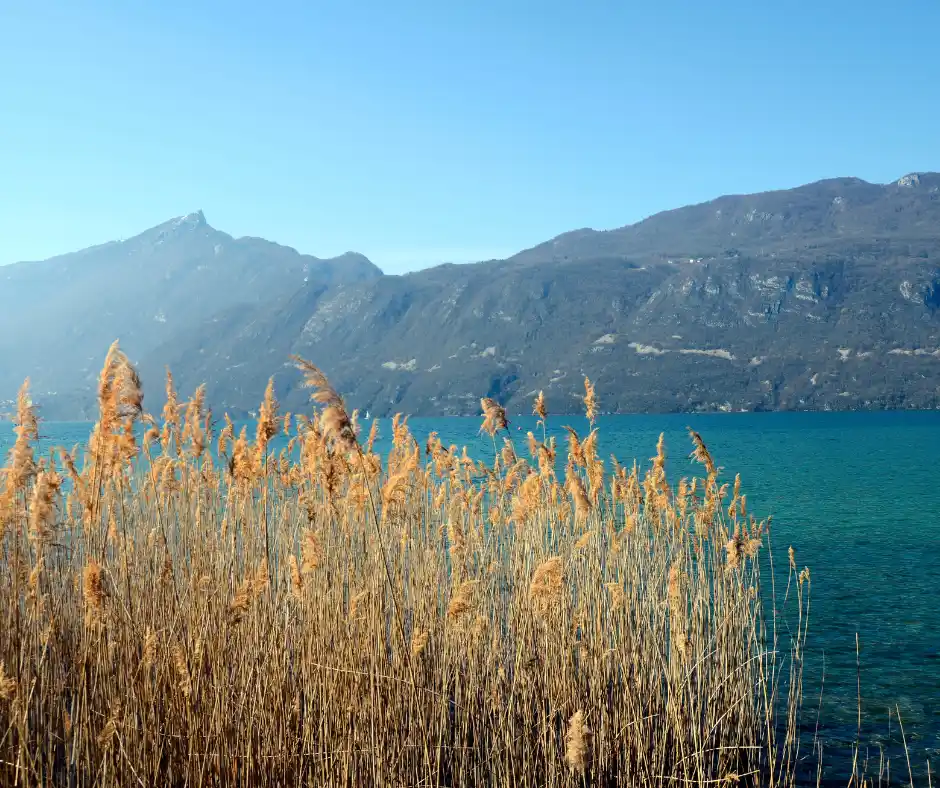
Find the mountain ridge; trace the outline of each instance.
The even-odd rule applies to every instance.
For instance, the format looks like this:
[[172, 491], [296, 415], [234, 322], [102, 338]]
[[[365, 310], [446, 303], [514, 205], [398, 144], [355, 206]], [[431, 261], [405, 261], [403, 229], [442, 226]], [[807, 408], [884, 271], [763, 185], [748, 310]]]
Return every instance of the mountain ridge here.
[[[285, 408], [304, 408], [306, 396], [286, 359], [298, 353], [321, 365], [352, 405], [383, 415], [400, 410], [420, 415], [476, 413], [480, 396], [495, 396], [516, 411], [528, 411], [530, 394], [543, 388], [557, 412], [576, 409], [585, 373], [595, 381], [609, 411], [827, 409], [939, 407], [940, 396], [940, 173], [909, 173], [886, 185], [851, 178], [828, 179], [790, 189], [746, 195], [730, 195], [660, 213], [612, 230], [575, 229], [504, 259], [461, 265], [445, 264], [400, 276], [386, 275], [355, 252], [325, 261], [291, 252], [309, 262], [306, 280], [289, 264], [273, 269], [281, 279], [259, 294], [250, 281], [223, 303], [201, 301], [192, 320], [142, 340], [132, 330], [124, 347], [140, 362], [148, 397], [159, 399], [164, 365], [170, 365], [184, 393], [207, 381], [210, 401], [234, 414], [253, 410], [272, 372]], [[82, 404], [76, 386], [67, 405], [61, 396], [46, 397], [49, 413], [92, 412], [91, 378], [86, 372]], [[255, 255], [284, 255], [283, 247], [253, 239]], [[217, 285], [234, 286], [233, 277], [250, 276], [251, 266], [240, 265]], [[205, 263], [206, 244], [185, 259]], [[311, 261], [331, 263], [311, 277]], [[192, 236], [209, 231], [240, 242], [205, 225]], [[154, 300], [167, 289], [161, 284], [149, 294]], [[4, 298], [4, 269], [0, 269], [0, 299]], [[99, 358], [109, 341], [93, 349]]]
[[724, 195], [702, 202], [658, 212], [636, 222], [607, 230], [584, 228], [563, 233], [543, 243], [518, 253], [510, 259], [525, 257], [536, 252], [541, 260], [548, 248], [553, 247], [553, 255], [558, 256], [557, 247], [570, 240], [582, 243], [587, 239], [617, 239], [640, 235], [650, 226], [667, 222], [676, 217], [686, 218], [691, 214], [703, 213], [708, 209], [732, 203], [748, 203], [753, 205], [754, 219], [761, 219], [761, 223], [767, 219], [767, 211], [763, 209], [766, 203], [788, 198], [792, 206], [792, 199], [816, 192], [826, 193], [833, 200], [840, 198], [839, 211], [843, 212], [847, 204], [845, 190], [851, 189], [851, 199], [862, 199], [861, 205], [868, 205], [899, 190], [923, 189], [936, 194], [940, 189], [940, 173], [930, 172], [921, 172], [908, 174], [886, 184], [871, 183], [855, 177], [829, 178], [792, 188], [749, 194], [732, 194]]

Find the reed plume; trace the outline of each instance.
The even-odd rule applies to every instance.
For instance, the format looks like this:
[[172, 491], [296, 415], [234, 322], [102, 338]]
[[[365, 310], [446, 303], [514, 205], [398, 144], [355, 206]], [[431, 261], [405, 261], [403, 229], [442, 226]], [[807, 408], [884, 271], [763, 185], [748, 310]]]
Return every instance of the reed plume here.
[[596, 420], [598, 414], [597, 407], [597, 401], [595, 388], [589, 378], [585, 376], [584, 381], [585, 394], [583, 400], [585, 408], [585, 414], [592, 428]]
[[193, 685], [192, 684], [192, 676], [190, 672], [185, 653], [179, 644], [173, 644], [170, 651], [173, 667], [176, 673], [177, 686], [181, 694], [187, 701], [191, 698]]
[[29, 393], [29, 380], [27, 379], [20, 388], [17, 398], [17, 407], [14, 428], [15, 439], [4, 474], [4, 487], [0, 495], [0, 536], [5, 528], [5, 524], [14, 521], [18, 493], [25, 493], [26, 488], [37, 472], [33, 448], [33, 443], [39, 436], [37, 415]]
[[478, 584], [476, 581], [467, 580], [461, 583], [455, 592], [448, 606], [447, 615], [448, 619], [454, 622], [458, 622], [471, 610], [473, 594]]
[[55, 525], [56, 505], [62, 483], [62, 479], [54, 466], [39, 472], [34, 486], [29, 509], [29, 534], [37, 552], [41, 554], [46, 545], [50, 543], [54, 536], [53, 530]]
[[9, 701], [15, 697], [17, 688], [17, 684], [16, 679], [6, 673], [6, 667], [4, 662], [0, 661], [0, 700]]
[[564, 564], [562, 558], [558, 556], [553, 556], [539, 565], [533, 574], [529, 589], [529, 597], [540, 607], [547, 607], [552, 605], [561, 598], [563, 587]]
[[101, 624], [104, 616], [105, 604], [109, 595], [104, 587], [101, 568], [96, 561], [90, 560], [84, 569], [82, 583], [83, 595], [86, 611], [86, 625], [93, 628]]
[[356, 433], [342, 398], [332, 386], [323, 372], [313, 364], [297, 356], [292, 356], [295, 365], [302, 373], [304, 387], [311, 389], [311, 401], [321, 405], [320, 426], [325, 437], [332, 442], [341, 452], [354, 453], [358, 446]]
[[495, 437], [496, 433], [501, 430], [508, 430], [508, 423], [505, 408], [492, 398], [482, 398], [480, 402], [483, 413], [483, 422], [481, 426], [480, 431]]
[[587, 769], [590, 750], [590, 729], [585, 721], [583, 711], [577, 710], [569, 720], [567, 733], [565, 738], [566, 744], [565, 760], [571, 770], [583, 774]]
[[533, 414], [537, 416], [543, 423], [547, 417], [547, 412], [546, 401], [544, 396], [544, 392], [540, 390], [535, 400], [533, 407]]
[[590, 514], [592, 506], [584, 486], [583, 481], [572, 468], [566, 478], [566, 487], [573, 500], [575, 505], [576, 517], [579, 522], [584, 522]]
[[429, 641], [429, 634], [428, 630], [423, 630], [419, 632], [416, 632], [412, 639], [411, 647], [412, 655], [416, 657], [420, 656], [427, 648]]
[[153, 666], [156, 658], [157, 646], [157, 639], [156, 634], [150, 625], [146, 630], [142, 647], [141, 664], [142, 671], [149, 671]]
[[704, 465], [709, 476], [713, 476], [717, 474], [717, 469], [701, 435], [688, 427], [688, 431], [693, 443], [694, 447], [690, 457]]

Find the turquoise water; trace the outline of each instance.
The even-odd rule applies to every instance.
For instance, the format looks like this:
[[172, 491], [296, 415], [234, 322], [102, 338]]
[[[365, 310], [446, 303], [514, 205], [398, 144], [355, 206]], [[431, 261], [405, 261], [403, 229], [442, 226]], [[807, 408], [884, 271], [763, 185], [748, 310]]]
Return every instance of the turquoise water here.
[[[659, 432], [665, 432], [671, 479], [689, 474], [687, 424], [701, 433], [719, 465], [741, 475], [750, 510], [758, 516], [774, 515], [772, 537], [777, 565], [786, 565], [786, 547], [795, 545], [798, 563], [812, 569], [812, 602], [805, 698], [805, 722], [810, 735], [818, 723], [827, 763], [834, 772], [844, 765], [855, 737], [857, 708], [855, 636], [859, 634], [864, 740], [889, 752], [895, 782], [905, 770], [896, 718], [889, 723], [889, 710], [899, 709], [916, 773], [931, 759], [934, 772], [940, 762], [940, 520], [938, 486], [940, 413], [817, 413], [614, 416], [600, 418], [601, 456], [613, 453], [623, 462], [652, 457]], [[468, 445], [477, 455], [492, 455], [492, 443], [478, 437], [479, 419], [411, 419], [412, 430], [420, 440], [435, 429], [446, 444]], [[44, 424], [45, 443], [70, 446], [87, 438], [88, 424]], [[550, 417], [548, 429], [562, 440], [564, 424], [586, 431], [583, 418]], [[522, 439], [535, 420], [515, 419], [510, 431]], [[13, 435], [6, 429], [0, 430], [0, 452], [5, 452]], [[822, 673], [825, 677], [821, 705], [819, 697]]]

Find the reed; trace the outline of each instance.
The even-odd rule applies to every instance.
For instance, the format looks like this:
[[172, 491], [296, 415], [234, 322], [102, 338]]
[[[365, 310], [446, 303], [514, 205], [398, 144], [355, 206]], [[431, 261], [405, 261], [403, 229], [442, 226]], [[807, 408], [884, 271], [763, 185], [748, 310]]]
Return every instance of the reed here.
[[[38, 422], [25, 385], [19, 401], [15, 445], [0, 479], [0, 785], [433, 785], [437, 786], [794, 785], [800, 753], [799, 719], [810, 580], [790, 554], [790, 617], [798, 623], [786, 630], [766, 615], [760, 558], [767, 526], [748, 514], [739, 484], [724, 486], [702, 438], [691, 435], [703, 477], [668, 485], [663, 441], [646, 472], [597, 457], [595, 431], [583, 439], [571, 429], [566, 472], [556, 472], [556, 446], [545, 438], [546, 401], [541, 392], [533, 407], [544, 429], [521, 447], [509, 441], [505, 409], [483, 399], [483, 431], [506, 440], [488, 464], [433, 437], [421, 448], [401, 417], [394, 420], [391, 451], [383, 458], [375, 454], [376, 426], [363, 441], [356, 418], [317, 367], [297, 359], [313, 394], [312, 413], [283, 419], [269, 383], [253, 441], [228, 420], [217, 437], [201, 389], [181, 404], [168, 374], [166, 406], [159, 421], [144, 412], [138, 375], [116, 344], [108, 353], [99, 388], [100, 416], [85, 450], [34, 457]], [[593, 427], [597, 405], [592, 383], [585, 381], [585, 404]], [[283, 430], [289, 447], [275, 452], [272, 441]]]

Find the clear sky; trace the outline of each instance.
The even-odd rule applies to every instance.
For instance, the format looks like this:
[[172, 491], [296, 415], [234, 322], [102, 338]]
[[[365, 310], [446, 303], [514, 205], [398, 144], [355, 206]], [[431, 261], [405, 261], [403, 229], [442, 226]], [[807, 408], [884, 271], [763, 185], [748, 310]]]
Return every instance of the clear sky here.
[[936, 55], [940, 0], [689, 1], [578, 2], [354, 0], [350, 2], [205, 0], [0, 0], [0, 263], [41, 258], [135, 233], [177, 215], [203, 208], [211, 225], [234, 235], [259, 235], [320, 256], [360, 250], [389, 272], [507, 255], [573, 228], [615, 228], [665, 209], [718, 196], [792, 186], [826, 177], [852, 175], [884, 183], [911, 171], [940, 170], [940, 59]]

